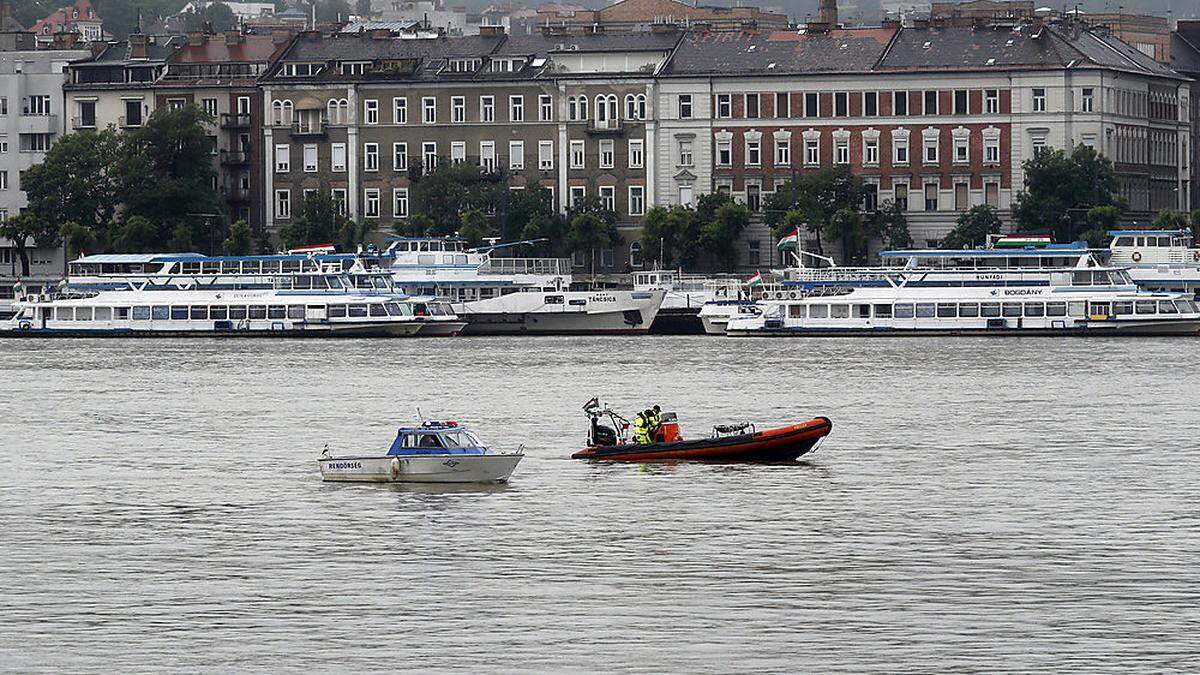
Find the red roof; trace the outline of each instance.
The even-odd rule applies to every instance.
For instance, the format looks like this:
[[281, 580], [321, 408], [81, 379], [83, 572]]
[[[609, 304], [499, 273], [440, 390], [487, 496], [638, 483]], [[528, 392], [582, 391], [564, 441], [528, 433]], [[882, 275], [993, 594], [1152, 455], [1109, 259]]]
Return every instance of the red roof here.
[[75, 24], [80, 22], [95, 23], [101, 23], [101, 18], [92, 6], [90, 0], [76, 0], [73, 4], [60, 8], [48, 16], [40, 20], [29, 29], [30, 32], [50, 34], [65, 31], [73, 30]]
[[243, 35], [237, 44], [228, 44], [224, 34], [207, 35], [204, 44], [198, 45], [184, 44], [168, 59], [172, 63], [219, 63], [232, 62], [239, 63], [268, 62], [275, 54], [288, 46], [287, 42], [277, 43], [271, 35]]

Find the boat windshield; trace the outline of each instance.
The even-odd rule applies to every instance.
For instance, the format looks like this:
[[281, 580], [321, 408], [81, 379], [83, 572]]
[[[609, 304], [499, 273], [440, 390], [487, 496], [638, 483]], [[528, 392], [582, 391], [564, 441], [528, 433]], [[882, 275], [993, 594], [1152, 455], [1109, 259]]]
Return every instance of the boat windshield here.
[[464, 430], [442, 433], [442, 438], [448, 448], [461, 448], [482, 447], [478, 439], [471, 432]]

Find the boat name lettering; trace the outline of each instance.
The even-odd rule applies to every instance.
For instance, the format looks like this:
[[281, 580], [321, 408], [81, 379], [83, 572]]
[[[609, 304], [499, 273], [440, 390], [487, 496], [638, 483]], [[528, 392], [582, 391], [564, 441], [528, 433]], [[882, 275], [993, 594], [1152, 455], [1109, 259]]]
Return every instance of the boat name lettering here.
[[977, 277], [978, 280], [999, 280], [1003, 278], [1003, 275], [997, 273], [995, 274], [978, 274]]
[[346, 469], [361, 469], [362, 465], [361, 462], [340, 461], [342, 462], [330, 462], [326, 467], [331, 470]]
[[589, 296], [589, 302], [603, 302], [605, 303], [610, 302], [617, 302], [616, 297], [611, 295], [605, 294], [598, 294]]
[[1004, 295], [1009, 296], [1018, 296], [1037, 295], [1041, 293], [1041, 289], [1005, 289]]

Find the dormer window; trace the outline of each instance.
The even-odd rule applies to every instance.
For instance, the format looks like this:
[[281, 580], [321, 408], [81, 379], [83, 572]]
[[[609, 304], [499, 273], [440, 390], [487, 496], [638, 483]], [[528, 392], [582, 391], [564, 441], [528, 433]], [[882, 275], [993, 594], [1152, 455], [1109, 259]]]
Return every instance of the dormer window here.
[[283, 75], [287, 77], [303, 77], [316, 75], [320, 73], [323, 68], [322, 64], [318, 63], [288, 63], [284, 65]]
[[509, 73], [518, 71], [523, 67], [525, 60], [521, 58], [498, 58], [490, 60], [489, 67], [489, 72], [504, 72]]
[[344, 62], [339, 63], [342, 76], [349, 76], [362, 75], [372, 70], [372, 63], [368, 61], [366, 62]]
[[470, 58], [468, 59], [450, 59], [448, 62], [448, 68], [449, 72], [460, 73], [471, 73], [476, 72], [479, 68], [482, 60], [478, 58]]

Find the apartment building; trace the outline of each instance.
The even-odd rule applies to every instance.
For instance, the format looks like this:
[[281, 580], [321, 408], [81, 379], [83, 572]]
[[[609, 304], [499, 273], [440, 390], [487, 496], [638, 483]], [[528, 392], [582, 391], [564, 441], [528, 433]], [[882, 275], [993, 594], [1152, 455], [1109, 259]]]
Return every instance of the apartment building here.
[[[1195, 81], [1200, 81], [1200, 19], [1178, 20], [1176, 30], [1172, 35], [1171, 62], [1172, 68]], [[1193, 83], [1193, 91], [1189, 113], [1191, 129], [1190, 158], [1185, 152], [1184, 157], [1190, 165], [1190, 204], [1193, 209], [1200, 208], [1200, 94], [1200, 88]]]
[[132, 34], [124, 42], [96, 43], [90, 56], [69, 66], [67, 80], [63, 85], [66, 101], [66, 114], [70, 115], [69, 130], [102, 129], [112, 126], [118, 130], [141, 127], [156, 108], [154, 85], [165, 71], [168, 57], [186, 40], [181, 36], [166, 37]]
[[[354, 217], [386, 224], [409, 215], [411, 187], [422, 171], [444, 162], [470, 162], [501, 175], [512, 190], [535, 184], [549, 189], [556, 209], [565, 211], [574, 200], [594, 195], [618, 214], [619, 227], [633, 239], [653, 191], [654, 73], [661, 68], [678, 42], [679, 33], [630, 33], [617, 35], [509, 36], [494, 27], [475, 37], [400, 38], [385, 30], [327, 36], [314, 32], [300, 34], [263, 79], [264, 148], [268, 149], [266, 226], [273, 230], [289, 219], [295, 203], [308, 191], [327, 191]], [[602, 257], [604, 268], [623, 264], [609, 252]]]
[[[70, 62], [91, 55], [87, 49], [72, 49], [70, 41], [55, 43], [51, 49], [38, 48], [32, 33], [9, 33], [0, 43], [0, 174], [0, 223], [19, 214], [28, 203], [21, 184], [22, 172], [42, 161], [53, 142], [64, 133], [65, 120], [62, 87], [66, 77], [64, 71]], [[64, 270], [61, 250], [53, 248], [36, 248], [30, 251], [31, 277], [36, 280], [57, 278]], [[21, 274], [21, 266], [13, 242], [0, 238], [0, 301], [11, 297], [13, 280]]]

